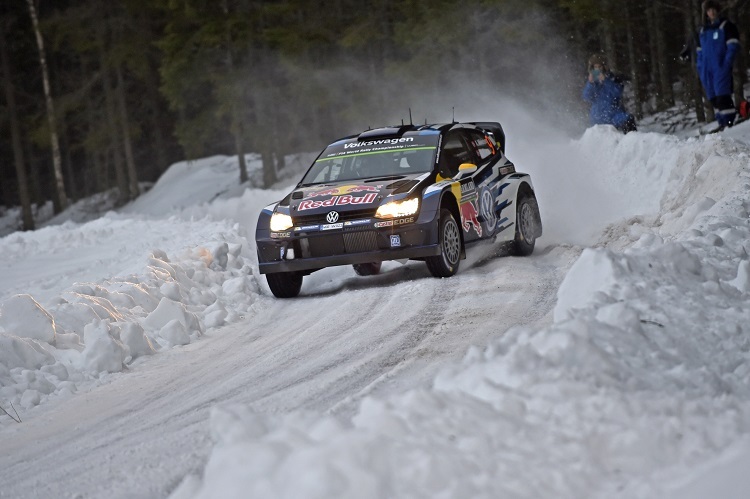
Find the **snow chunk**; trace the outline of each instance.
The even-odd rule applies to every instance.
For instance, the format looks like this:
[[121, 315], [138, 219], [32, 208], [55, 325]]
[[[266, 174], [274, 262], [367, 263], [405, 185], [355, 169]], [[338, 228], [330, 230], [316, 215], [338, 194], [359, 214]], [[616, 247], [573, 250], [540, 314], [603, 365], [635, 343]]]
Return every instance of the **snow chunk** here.
[[727, 282], [742, 292], [750, 292], [750, 260], [744, 260], [739, 263], [736, 278], [731, 281]]
[[90, 324], [86, 325], [84, 331], [84, 341], [86, 346], [82, 354], [83, 367], [94, 373], [107, 372], [117, 372], [121, 371], [126, 360], [130, 358], [128, 348], [119, 341], [112, 337], [110, 333], [111, 329], [110, 325], [108, 321], [95, 321]]
[[166, 342], [165, 346], [170, 347], [178, 345], [185, 345], [190, 343], [190, 337], [186, 329], [184, 324], [177, 319], [173, 319], [161, 328], [158, 334], [160, 338]]
[[559, 322], [571, 317], [573, 308], [582, 308], [592, 302], [597, 292], [605, 292], [616, 283], [617, 267], [613, 254], [608, 251], [586, 248], [568, 272], [559, 289], [557, 295], [558, 300], [554, 310], [554, 321]]
[[195, 314], [188, 312], [183, 304], [174, 301], [165, 297], [160, 302], [156, 309], [147, 316], [143, 321], [143, 325], [147, 328], [153, 330], [160, 330], [173, 320], [178, 320], [187, 331], [202, 333], [201, 325]]
[[5, 331], [19, 337], [33, 339], [50, 344], [55, 344], [56, 328], [54, 319], [33, 297], [27, 294], [18, 294], [5, 301], [0, 309], [0, 327], [5, 329]]
[[4, 366], [8, 369], [18, 368], [37, 369], [48, 364], [54, 363], [54, 358], [47, 352], [34, 340], [16, 337], [9, 334], [0, 332], [0, 366]]
[[150, 355], [156, 352], [155, 351], [150, 341], [146, 335], [143, 329], [139, 324], [130, 322], [115, 324], [119, 329], [119, 337], [122, 343], [127, 346], [133, 358], [143, 355]]

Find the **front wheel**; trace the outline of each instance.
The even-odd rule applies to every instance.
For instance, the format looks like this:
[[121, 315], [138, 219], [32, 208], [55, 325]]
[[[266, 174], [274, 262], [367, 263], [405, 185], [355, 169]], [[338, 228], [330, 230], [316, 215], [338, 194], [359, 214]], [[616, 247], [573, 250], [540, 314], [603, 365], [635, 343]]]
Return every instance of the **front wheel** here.
[[427, 257], [426, 262], [429, 270], [434, 277], [449, 277], [454, 275], [458, 270], [462, 248], [462, 241], [459, 227], [455, 219], [450, 211], [446, 209], [442, 209], [440, 213], [439, 232], [439, 243], [442, 254], [435, 256]]
[[278, 298], [292, 298], [298, 296], [302, 285], [303, 275], [297, 272], [280, 272], [278, 273], [273, 273], [265, 274], [268, 285], [274, 295]]
[[370, 262], [372, 263], [357, 264], [353, 264], [353, 268], [356, 274], [360, 276], [370, 276], [379, 274], [381, 269], [382, 262]]
[[538, 229], [537, 225], [537, 221], [539, 217], [538, 205], [535, 197], [531, 194], [524, 194], [519, 196], [517, 204], [516, 223], [515, 237], [511, 247], [511, 254], [519, 256], [527, 256], [533, 253]]

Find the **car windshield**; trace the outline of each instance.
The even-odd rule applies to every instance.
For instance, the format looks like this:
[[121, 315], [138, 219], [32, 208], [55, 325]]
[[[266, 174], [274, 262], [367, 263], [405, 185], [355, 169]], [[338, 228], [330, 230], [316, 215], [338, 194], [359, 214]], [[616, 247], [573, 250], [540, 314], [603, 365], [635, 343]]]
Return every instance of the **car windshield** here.
[[359, 180], [387, 176], [401, 176], [409, 174], [431, 172], [434, 166], [439, 134], [405, 136], [400, 138], [375, 140], [359, 142], [355, 139], [338, 142], [327, 147], [308, 171], [300, 183], [303, 185], [309, 185], [352, 180]]

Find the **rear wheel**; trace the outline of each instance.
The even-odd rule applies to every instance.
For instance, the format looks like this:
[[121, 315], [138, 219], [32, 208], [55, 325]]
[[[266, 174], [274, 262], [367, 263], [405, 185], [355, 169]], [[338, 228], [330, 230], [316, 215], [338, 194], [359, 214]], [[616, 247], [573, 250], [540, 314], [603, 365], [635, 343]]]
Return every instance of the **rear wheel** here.
[[450, 211], [446, 209], [442, 209], [440, 213], [439, 232], [439, 243], [441, 251], [440, 255], [428, 257], [426, 261], [429, 270], [434, 277], [449, 277], [455, 274], [458, 270], [462, 248], [462, 241], [459, 227], [455, 219]]
[[357, 264], [353, 264], [353, 268], [356, 274], [360, 276], [370, 276], [379, 274], [382, 266], [382, 262], [369, 262], [371, 263]]
[[534, 250], [537, 232], [537, 221], [539, 217], [538, 205], [536, 199], [533, 194], [524, 193], [519, 195], [517, 203], [516, 224], [515, 237], [511, 247], [511, 254], [519, 256], [529, 256]]
[[265, 274], [268, 285], [274, 295], [279, 298], [292, 298], [298, 296], [300, 291], [303, 279], [303, 274], [296, 272], [282, 272], [278, 273], [273, 273]]

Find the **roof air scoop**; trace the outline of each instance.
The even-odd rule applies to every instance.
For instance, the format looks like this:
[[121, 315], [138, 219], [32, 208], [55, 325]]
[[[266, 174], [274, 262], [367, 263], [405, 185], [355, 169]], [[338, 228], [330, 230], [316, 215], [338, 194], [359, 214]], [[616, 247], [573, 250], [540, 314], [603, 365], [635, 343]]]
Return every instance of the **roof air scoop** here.
[[417, 128], [413, 125], [401, 125], [403, 126], [386, 127], [378, 128], [362, 132], [358, 137], [358, 141], [367, 141], [376, 139], [401, 137], [405, 132], [415, 130]]

